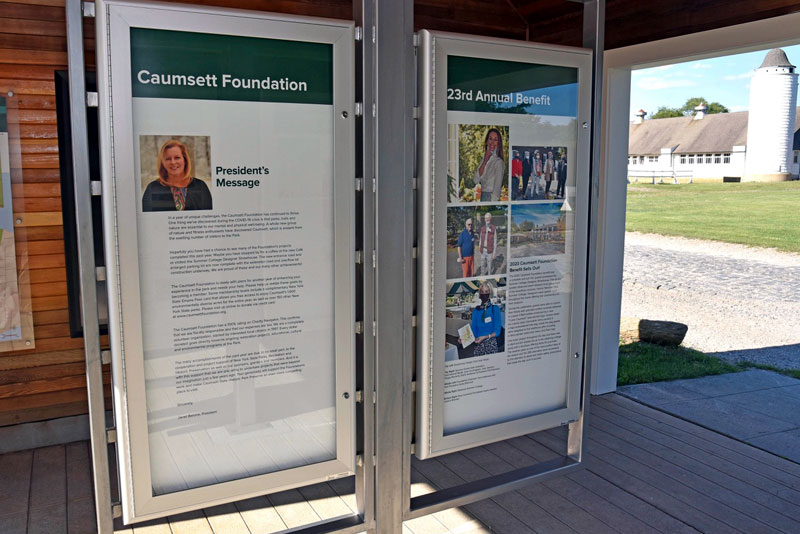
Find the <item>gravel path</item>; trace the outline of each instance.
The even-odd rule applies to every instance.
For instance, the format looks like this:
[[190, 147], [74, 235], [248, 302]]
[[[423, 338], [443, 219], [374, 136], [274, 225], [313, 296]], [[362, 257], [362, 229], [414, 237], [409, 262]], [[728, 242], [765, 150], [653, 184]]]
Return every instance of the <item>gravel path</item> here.
[[626, 233], [623, 285], [622, 317], [670, 320], [686, 323], [689, 328], [684, 344], [735, 361], [745, 360], [783, 368], [800, 369], [800, 255], [725, 243], [637, 233]]

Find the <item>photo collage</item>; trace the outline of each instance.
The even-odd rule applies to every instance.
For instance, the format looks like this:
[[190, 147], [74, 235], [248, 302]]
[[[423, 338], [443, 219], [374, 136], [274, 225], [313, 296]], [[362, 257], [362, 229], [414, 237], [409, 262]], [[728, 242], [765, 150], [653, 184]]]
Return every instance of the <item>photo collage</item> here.
[[565, 209], [568, 156], [566, 146], [533, 146], [513, 144], [510, 126], [491, 124], [452, 124], [448, 124], [448, 187], [447, 222], [445, 362], [505, 352], [505, 328], [509, 261], [513, 259], [563, 255], [566, 247], [566, 214]]

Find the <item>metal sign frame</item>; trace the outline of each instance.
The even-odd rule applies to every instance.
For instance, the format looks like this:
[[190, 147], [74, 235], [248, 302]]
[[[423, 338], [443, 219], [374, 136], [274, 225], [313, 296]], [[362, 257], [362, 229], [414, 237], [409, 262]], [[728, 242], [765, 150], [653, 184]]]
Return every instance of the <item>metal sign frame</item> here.
[[[354, 160], [348, 155], [354, 153], [354, 23], [289, 17], [224, 9], [119, 0], [97, 1], [98, 79], [101, 141], [106, 146], [101, 158], [107, 279], [109, 283], [109, 324], [123, 515], [126, 524], [353, 474], [355, 467], [355, 316], [354, 309], [355, 201], [353, 193]], [[136, 222], [135, 192], [131, 94], [129, 29], [133, 27], [326, 43], [333, 45], [333, 142], [334, 164], [333, 188], [334, 216], [334, 317], [335, 347], [336, 459], [159, 495], [153, 495], [146, 409], [139, 279], [139, 255]]]
[[[591, 50], [551, 46], [422, 30], [419, 58], [420, 94], [420, 131], [421, 149], [419, 155], [420, 178], [418, 223], [420, 230], [418, 299], [417, 376], [418, 386], [416, 455], [423, 459], [567, 424], [578, 419], [582, 405], [581, 399], [584, 365], [583, 355], [589, 191], [590, 132], [579, 124], [588, 124], [591, 114], [592, 83]], [[448, 195], [447, 172], [448, 151], [437, 147], [447, 147], [447, 56], [460, 56], [570, 67], [578, 72], [578, 100], [576, 130], [576, 154], [569, 159], [574, 164], [576, 193], [573, 255], [571, 264], [573, 284], [567, 336], [566, 397], [563, 407], [508, 421], [448, 435], [444, 434], [444, 349], [435, 340], [444, 339], [447, 199]]]

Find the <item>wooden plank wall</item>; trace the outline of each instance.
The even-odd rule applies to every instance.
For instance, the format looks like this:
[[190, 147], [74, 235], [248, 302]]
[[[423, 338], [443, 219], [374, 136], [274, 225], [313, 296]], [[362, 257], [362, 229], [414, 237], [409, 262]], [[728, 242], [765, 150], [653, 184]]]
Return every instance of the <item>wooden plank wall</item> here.
[[[54, 76], [54, 71], [67, 69], [65, 13], [64, 0], [0, 0], [0, 95], [14, 94], [8, 97], [12, 184], [15, 215], [23, 221], [16, 229], [17, 252], [19, 261], [26, 255], [30, 277], [34, 320], [35, 349], [0, 353], [0, 426], [87, 413], [83, 343], [69, 335], [66, 276], [62, 225]], [[199, 0], [192, 3], [254, 9], [262, 9], [294, 14], [351, 19], [352, 8], [350, 0], [275, 0], [271, 2], [260, 0]], [[93, 25], [90, 19], [84, 25], [86, 59], [91, 69], [94, 54]]]
[[0, 0], [0, 94], [8, 96], [12, 188], [15, 216], [23, 221], [16, 228], [18, 266], [24, 268], [26, 255], [30, 278], [33, 309], [35, 349], [0, 354], [0, 426], [86, 412], [86, 400], [82, 340], [69, 337], [66, 278], [61, 213], [60, 182], [54, 89], [54, 71], [66, 69], [67, 65], [63, 0]]

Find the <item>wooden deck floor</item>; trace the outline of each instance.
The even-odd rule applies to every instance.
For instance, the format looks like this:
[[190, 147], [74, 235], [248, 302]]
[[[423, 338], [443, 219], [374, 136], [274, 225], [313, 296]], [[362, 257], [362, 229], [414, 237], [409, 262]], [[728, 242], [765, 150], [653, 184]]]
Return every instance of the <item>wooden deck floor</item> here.
[[[497, 532], [502, 534], [698, 532], [800, 533], [800, 465], [615, 395], [593, 398], [584, 469], [511, 493], [405, 523], [405, 534]], [[87, 442], [0, 455], [0, 533], [80, 534], [94, 532], [88, 446]], [[356, 502], [346, 479], [218, 507], [129, 528], [120, 527], [116, 532], [130, 534], [260, 534], [296, 527], [307, 522], [350, 513]], [[564, 447], [564, 430], [553, 430], [434, 459], [412, 462], [412, 493], [416, 495], [552, 458]]]

